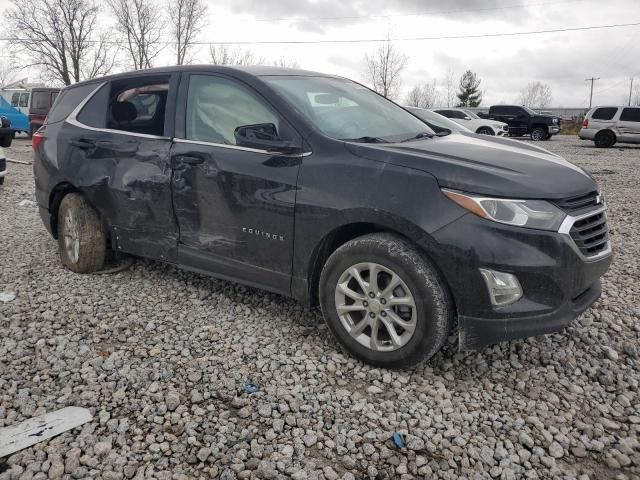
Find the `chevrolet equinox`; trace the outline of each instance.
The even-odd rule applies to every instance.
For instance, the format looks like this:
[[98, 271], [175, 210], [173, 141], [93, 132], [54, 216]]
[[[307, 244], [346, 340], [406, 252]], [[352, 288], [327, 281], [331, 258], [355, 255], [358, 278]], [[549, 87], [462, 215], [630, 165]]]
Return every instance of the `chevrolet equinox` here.
[[582, 169], [539, 147], [507, 139], [444, 131], [437, 134], [413, 114], [358, 83], [342, 78], [305, 71], [263, 67], [183, 66], [126, 73], [76, 84], [62, 90], [43, 127], [34, 135], [34, 171], [39, 209], [45, 226], [57, 240], [62, 264], [77, 273], [101, 270], [107, 249], [175, 264], [186, 269], [291, 296], [308, 305], [318, 304], [337, 341], [357, 358], [383, 367], [407, 367], [436, 353], [454, 327], [461, 347], [478, 348], [495, 342], [558, 331], [595, 302], [601, 293], [600, 278], [610, 266], [611, 252], [604, 202], [594, 179]]

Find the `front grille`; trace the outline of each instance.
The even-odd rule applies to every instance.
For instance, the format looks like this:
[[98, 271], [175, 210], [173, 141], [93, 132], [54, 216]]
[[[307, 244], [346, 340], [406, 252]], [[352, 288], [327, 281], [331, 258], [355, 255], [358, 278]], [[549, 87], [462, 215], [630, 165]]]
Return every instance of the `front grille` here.
[[601, 211], [585, 218], [575, 221], [570, 231], [570, 235], [578, 248], [586, 257], [591, 257], [597, 255], [608, 248], [609, 240], [609, 234], [605, 212]]
[[587, 194], [563, 199], [555, 202], [557, 206], [566, 212], [571, 214], [600, 205], [601, 205], [601, 200], [599, 199], [597, 190]]

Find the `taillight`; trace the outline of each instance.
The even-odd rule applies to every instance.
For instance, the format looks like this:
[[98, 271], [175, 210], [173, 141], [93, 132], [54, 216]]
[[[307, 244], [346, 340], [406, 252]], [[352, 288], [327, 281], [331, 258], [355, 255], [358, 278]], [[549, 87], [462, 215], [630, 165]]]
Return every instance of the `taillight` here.
[[588, 118], [585, 118], [583, 121], [582, 127], [584, 128], [588, 128], [589, 120]]
[[40, 129], [34, 133], [32, 137], [32, 147], [35, 152], [39, 147], [43, 141], [45, 137], [44, 132]]

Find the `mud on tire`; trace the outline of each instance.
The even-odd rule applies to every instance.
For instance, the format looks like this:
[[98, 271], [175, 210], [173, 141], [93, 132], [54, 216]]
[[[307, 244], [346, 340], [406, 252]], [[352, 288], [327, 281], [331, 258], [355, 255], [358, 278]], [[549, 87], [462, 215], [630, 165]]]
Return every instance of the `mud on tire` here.
[[58, 211], [58, 223], [57, 227], [59, 254], [63, 265], [77, 273], [87, 273], [97, 271], [103, 267], [106, 251], [106, 232], [104, 224], [99, 215], [83, 196], [77, 193], [69, 193], [62, 199]]
[[[340, 344], [354, 356], [370, 364], [390, 368], [407, 368], [431, 357], [442, 347], [453, 325], [454, 309], [446, 283], [434, 266], [416, 247], [402, 237], [388, 233], [375, 233], [356, 238], [339, 247], [328, 259], [321, 274], [319, 291], [321, 308], [326, 322]], [[345, 314], [341, 295], [345, 284], [344, 276], [359, 269], [363, 271], [363, 276], [350, 278], [349, 285], [362, 294], [360, 304], [356, 299], [347, 307], [360, 308], [367, 301], [369, 309], [374, 309], [372, 302], [376, 301], [375, 313], [370, 310]], [[389, 272], [401, 278], [400, 297], [405, 288], [414, 302], [415, 316], [406, 317], [406, 312], [388, 311], [397, 298], [397, 289], [386, 295], [386, 303], [382, 300], [385, 296], [385, 290], [397, 282]], [[376, 339], [382, 338], [379, 345], [385, 346], [384, 337], [405, 338], [404, 342], [386, 341], [387, 351], [380, 351], [377, 344], [372, 350], [373, 326], [366, 327], [363, 333], [359, 334], [361, 322], [367, 319], [367, 315], [378, 315], [373, 322], [380, 318], [378, 312], [381, 308], [388, 312], [383, 320], [384, 328], [382, 332], [376, 329]], [[380, 289], [371, 288], [371, 273], [367, 274], [367, 265], [377, 265], [375, 279]], [[401, 314], [407, 325], [410, 317], [413, 323], [407, 332], [396, 320]], [[358, 288], [359, 282], [354, 283], [355, 279], [364, 279], [368, 291]], [[394, 336], [390, 332], [388, 326], [391, 319]], [[369, 332], [369, 343], [367, 347], [367, 332]], [[339, 307], [342, 315], [337, 312]]]

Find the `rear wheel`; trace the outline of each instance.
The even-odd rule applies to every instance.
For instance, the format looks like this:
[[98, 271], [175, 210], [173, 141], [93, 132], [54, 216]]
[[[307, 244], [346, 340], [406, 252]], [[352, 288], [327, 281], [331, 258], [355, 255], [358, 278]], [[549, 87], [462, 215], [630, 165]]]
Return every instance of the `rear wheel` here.
[[545, 129], [540, 127], [535, 127], [531, 132], [531, 139], [534, 141], [541, 141], [546, 139], [548, 135], [548, 133]]
[[6, 148], [11, 146], [13, 139], [13, 134], [9, 134], [11, 135], [6, 135], [0, 136], [0, 147], [2, 147]]
[[597, 148], [609, 148], [613, 146], [616, 142], [616, 138], [614, 133], [610, 131], [603, 131], [597, 133], [594, 139], [594, 143]]
[[493, 130], [491, 128], [487, 127], [481, 127], [475, 132], [478, 134], [486, 135], [490, 135], [493, 136], [494, 134]]
[[62, 199], [58, 212], [58, 234], [59, 252], [62, 263], [71, 270], [77, 273], [87, 273], [100, 270], [104, 263], [106, 251], [106, 233], [104, 225], [98, 214], [82, 195], [75, 193], [69, 193]]
[[370, 364], [392, 368], [402, 368], [411, 366], [434, 355], [445, 342], [453, 321], [453, 309], [447, 287], [431, 263], [426, 259], [407, 241], [396, 235], [381, 233], [363, 236], [348, 242], [339, 248], [330, 256], [323, 269], [320, 281], [320, 303], [325, 320], [338, 341], [353, 355]]

